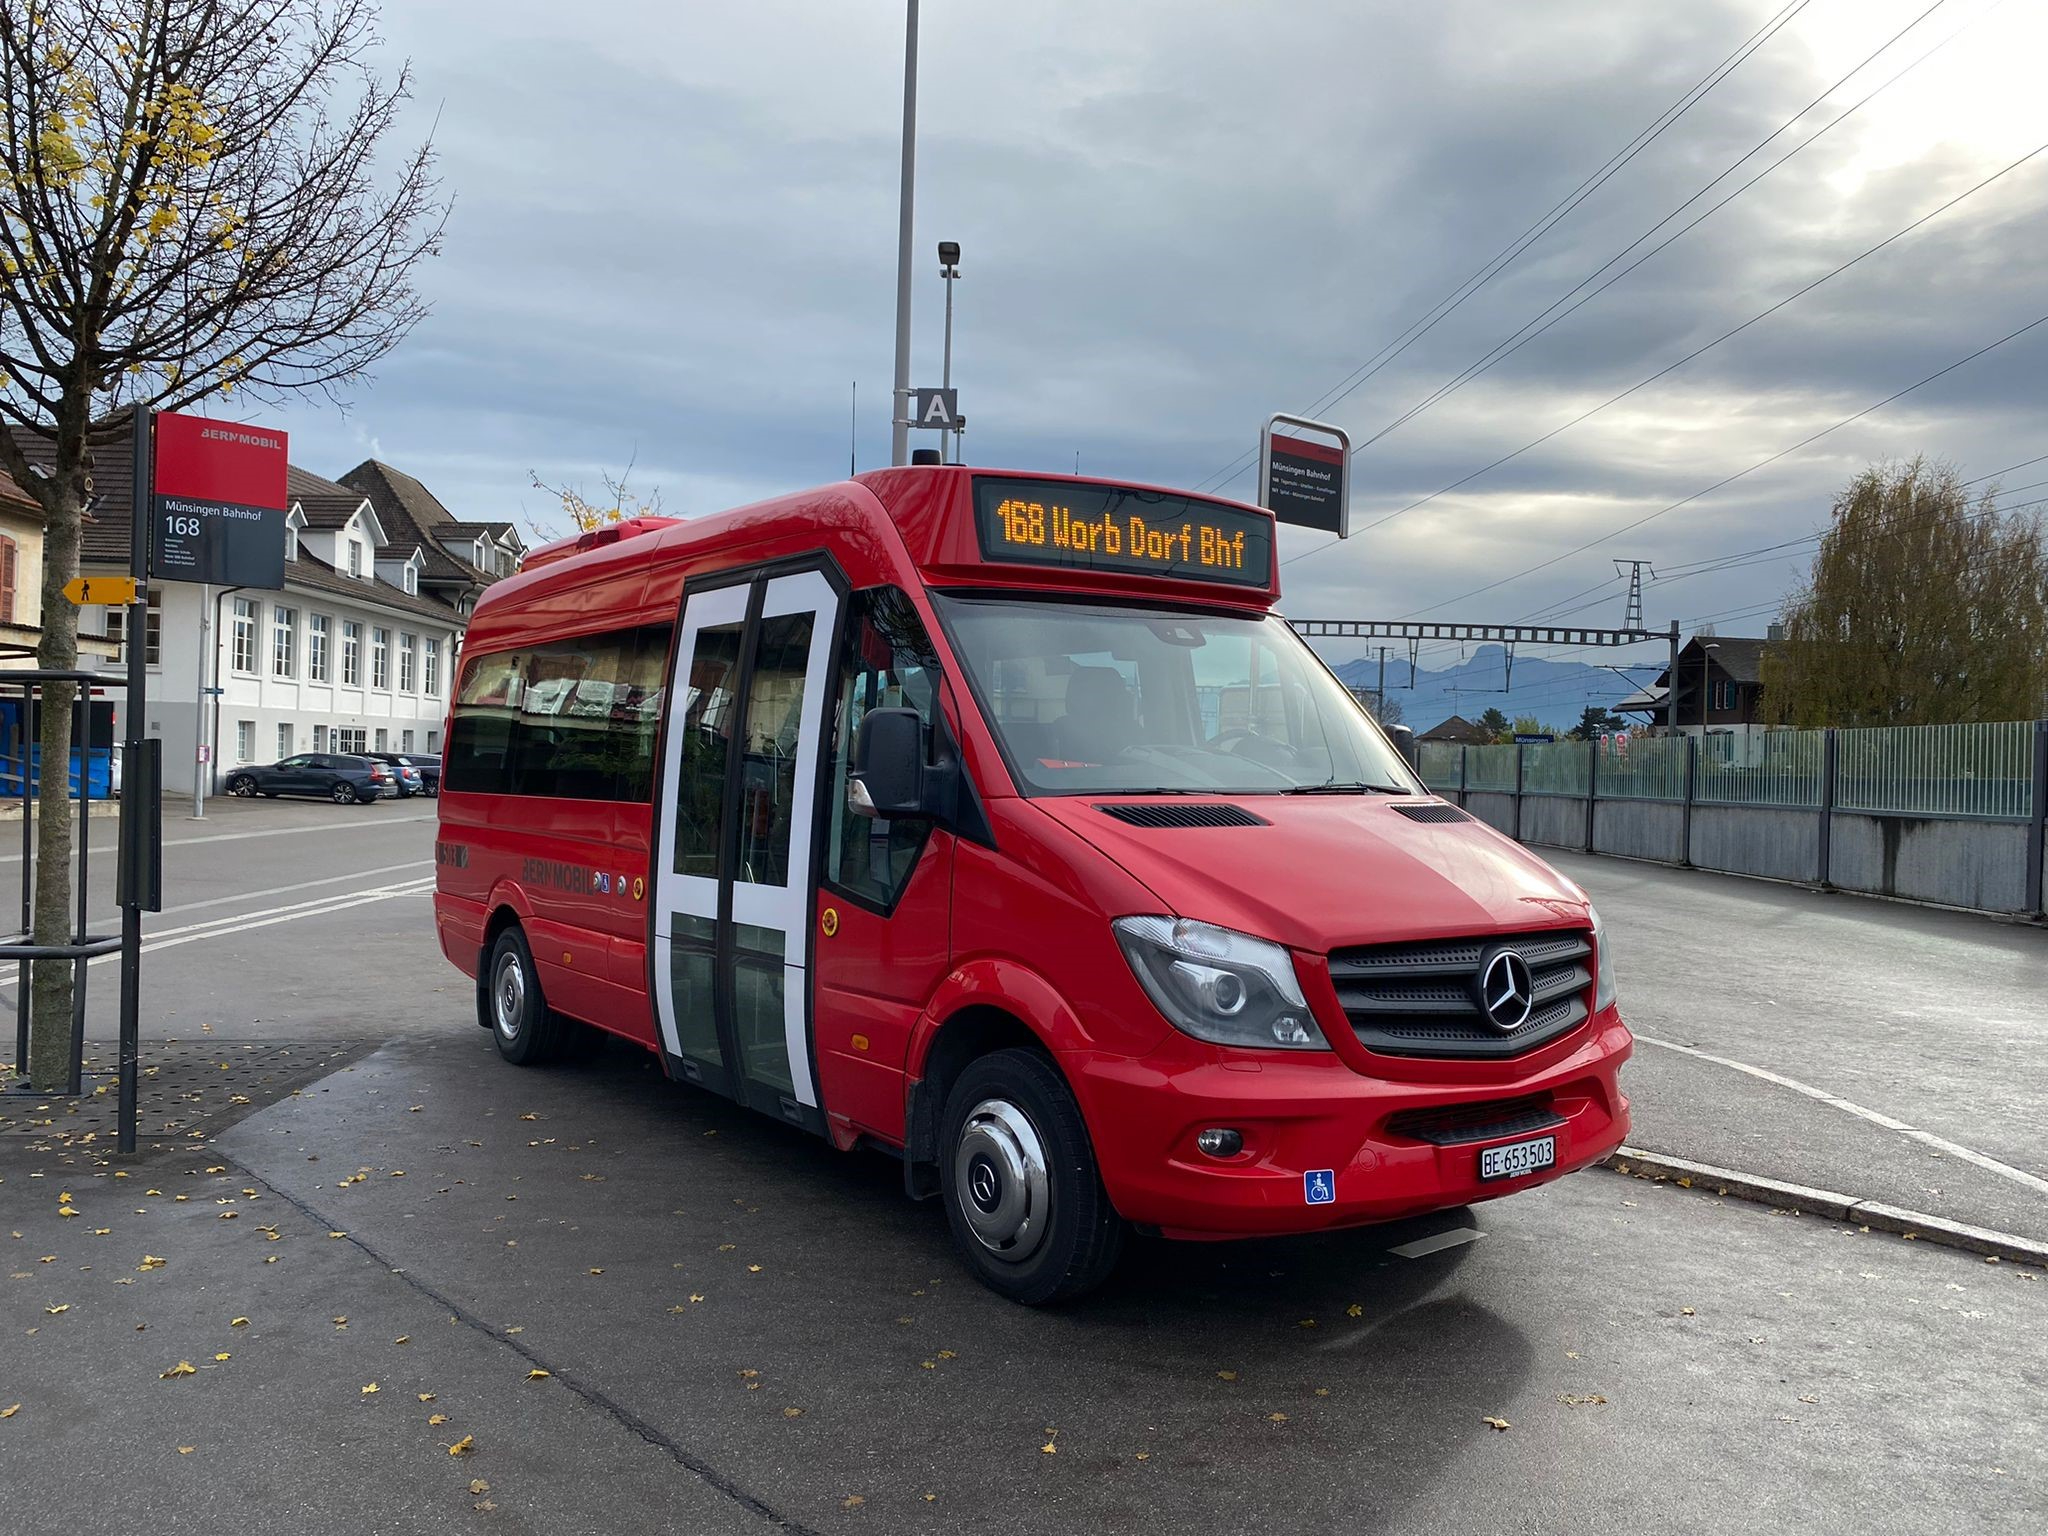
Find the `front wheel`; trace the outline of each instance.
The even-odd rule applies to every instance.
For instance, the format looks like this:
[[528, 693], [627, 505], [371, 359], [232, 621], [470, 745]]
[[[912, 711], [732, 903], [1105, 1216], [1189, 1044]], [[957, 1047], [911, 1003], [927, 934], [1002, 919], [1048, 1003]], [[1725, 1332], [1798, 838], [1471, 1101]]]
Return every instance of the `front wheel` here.
[[940, 1157], [941, 1193], [954, 1241], [979, 1279], [1003, 1295], [1032, 1306], [1058, 1302], [1092, 1291], [1108, 1277], [1120, 1256], [1125, 1228], [1103, 1188], [1084, 1120], [1069, 1087], [1052, 1063], [1033, 1050], [1007, 1049], [976, 1059], [964, 1070], [947, 1097]]
[[255, 780], [246, 776], [239, 776], [230, 779], [226, 787], [228, 794], [236, 797], [247, 798], [255, 797], [259, 792]]

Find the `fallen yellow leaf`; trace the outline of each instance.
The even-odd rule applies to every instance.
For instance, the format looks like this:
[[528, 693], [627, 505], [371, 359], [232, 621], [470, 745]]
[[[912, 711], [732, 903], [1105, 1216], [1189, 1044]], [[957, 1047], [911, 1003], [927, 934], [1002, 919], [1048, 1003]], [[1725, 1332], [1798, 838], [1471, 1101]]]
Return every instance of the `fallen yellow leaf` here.
[[378, 1384], [374, 1381], [360, 1388], [361, 1395], [369, 1395], [378, 1393], [380, 1389]]
[[1049, 1441], [1040, 1447], [1043, 1454], [1056, 1454], [1057, 1447], [1055, 1442]]
[[245, 1327], [249, 1325], [250, 1319], [245, 1316], [239, 1316], [230, 1320], [230, 1327]]
[[525, 1379], [530, 1381], [550, 1378], [551, 1374], [548, 1370], [537, 1368], [528, 1371]]
[[1511, 1427], [1510, 1421], [1496, 1417], [1488, 1416], [1483, 1419], [1484, 1423], [1495, 1430], [1504, 1432]]
[[54, 1316], [70, 1311], [70, 1304], [58, 1304], [60, 1305], [50, 1306], [45, 1308], [46, 1314]]
[[[866, 1502], [863, 1496], [855, 1494], [847, 1496], [842, 1502], [842, 1507], [849, 1509], [860, 1507]], [[715, 1134], [715, 1132], [707, 1132], [706, 1135]]]
[[805, 1411], [802, 1407], [789, 1406], [784, 1408], [783, 1412], [784, 1418], [793, 1419], [803, 1416]]
[[490, 1486], [486, 1480], [480, 1478], [471, 1480], [468, 1491], [473, 1495], [481, 1495], [490, 1492]]
[[394, 1345], [403, 1345], [410, 1342], [410, 1335], [402, 1335], [394, 1339]]
[[1363, 1309], [1361, 1304], [1353, 1303], [1347, 1307], [1346, 1311], [1348, 1316], [1355, 1318], [1362, 1316]]
[[441, 1413], [436, 1413], [431, 1415], [428, 1421], [430, 1426], [438, 1426], [448, 1421], [448, 1416]]
[[138, 1272], [146, 1272], [166, 1266], [167, 1260], [159, 1256], [145, 1255], [138, 1267]]
[[18, 1413], [22, 1405], [18, 1402], [0, 1410], [0, 1420], [9, 1419]]
[[169, 1379], [196, 1374], [196, 1368], [189, 1361], [181, 1361], [160, 1375], [160, 1379]]
[[1283, 1412], [1276, 1412], [1267, 1415], [1269, 1422], [1280, 1423], [1288, 1422], [1288, 1416]]
[[1217, 1372], [1219, 1378], [1225, 1381], [1236, 1381], [1238, 1378], [1238, 1372], [1229, 1370], [1221, 1370]]
[[417, 1393], [417, 1400], [423, 1403], [431, 1402], [435, 1400], [436, 1394], [429, 1392]]
[[590, 1275], [601, 1275], [606, 1271], [601, 1267], [594, 1267], [587, 1270]]
[[459, 1441], [447, 1448], [450, 1456], [465, 1456], [473, 1453], [475, 1446], [473, 1436], [466, 1435]]
[[188, 1455], [194, 1453], [196, 1448], [192, 1446], [180, 1446], [176, 1448], [180, 1455]]
[[214, 1356], [215, 1362], [227, 1362], [231, 1357], [230, 1352], [217, 1352]]

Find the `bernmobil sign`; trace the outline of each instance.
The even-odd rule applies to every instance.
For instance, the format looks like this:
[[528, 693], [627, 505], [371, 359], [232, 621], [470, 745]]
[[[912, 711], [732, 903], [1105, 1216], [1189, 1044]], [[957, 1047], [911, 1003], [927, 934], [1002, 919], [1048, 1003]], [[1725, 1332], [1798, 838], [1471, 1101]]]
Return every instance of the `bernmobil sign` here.
[[159, 579], [272, 589], [283, 585], [287, 476], [287, 434], [273, 429], [169, 413], [156, 416], [152, 492], [153, 543], [149, 570]]

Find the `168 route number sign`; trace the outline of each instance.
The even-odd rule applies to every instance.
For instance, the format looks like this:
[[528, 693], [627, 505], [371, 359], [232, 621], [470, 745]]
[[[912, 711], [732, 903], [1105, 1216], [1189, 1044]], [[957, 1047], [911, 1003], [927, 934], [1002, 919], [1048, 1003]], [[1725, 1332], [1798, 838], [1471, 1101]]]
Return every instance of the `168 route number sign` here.
[[154, 469], [151, 500], [152, 532], [149, 566], [154, 579], [271, 589], [283, 586], [287, 479], [287, 434], [278, 430], [165, 412], [155, 418]]

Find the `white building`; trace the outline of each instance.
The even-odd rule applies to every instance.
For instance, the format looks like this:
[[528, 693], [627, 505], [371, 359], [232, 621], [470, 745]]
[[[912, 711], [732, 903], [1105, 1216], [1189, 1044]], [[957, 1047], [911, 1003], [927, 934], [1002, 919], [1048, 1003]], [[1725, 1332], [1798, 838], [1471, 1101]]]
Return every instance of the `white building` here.
[[[310, 751], [439, 753], [464, 623], [484, 585], [515, 569], [524, 549], [509, 524], [459, 524], [419, 482], [372, 461], [349, 473], [350, 486], [290, 468], [284, 587], [270, 592], [161, 581], [149, 592], [147, 735], [161, 737], [166, 791], [192, 793], [195, 763], [206, 762], [208, 790], [217, 791], [235, 767]], [[81, 566], [86, 574], [120, 575], [127, 570], [128, 521], [109, 507], [129, 501], [125, 474], [101, 499], [85, 532]], [[80, 632], [120, 640], [126, 610], [86, 607], [80, 614]], [[125, 464], [128, 450], [118, 444], [99, 451], [102, 465]], [[99, 663], [117, 673], [125, 661]]]

